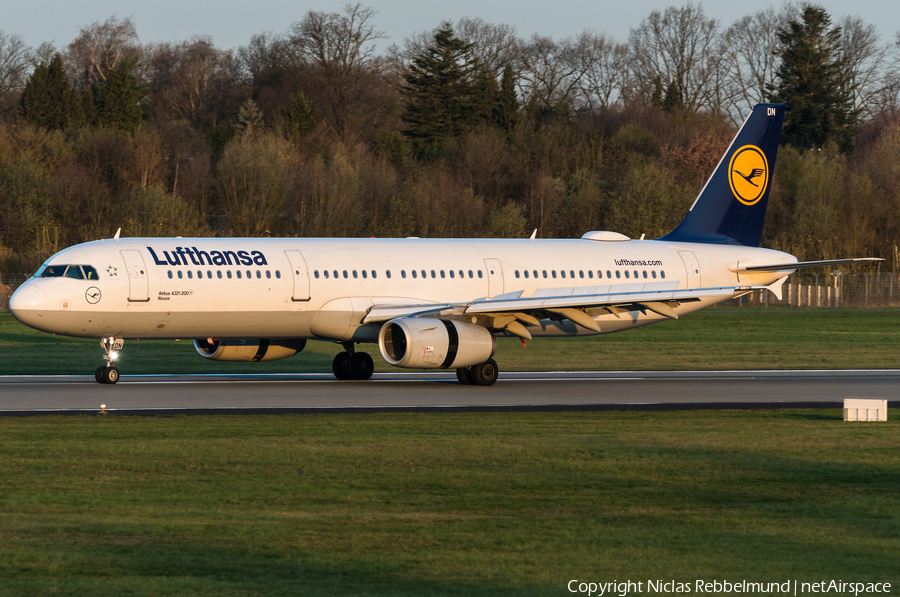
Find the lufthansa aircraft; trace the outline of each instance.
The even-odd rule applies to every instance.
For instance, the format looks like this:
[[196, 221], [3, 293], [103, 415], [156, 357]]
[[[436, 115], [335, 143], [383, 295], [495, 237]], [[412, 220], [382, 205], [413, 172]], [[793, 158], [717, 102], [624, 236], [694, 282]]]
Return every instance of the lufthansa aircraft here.
[[101, 338], [107, 364], [96, 369], [97, 382], [114, 384], [120, 376], [114, 364], [124, 339], [194, 338], [195, 349], [204, 358], [225, 361], [266, 361], [289, 357], [302, 350], [309, 339], [337, 342], [344, 348], [334, 359], [333, 372], [338, 379], [366, 380], [373, 374], [373, 359], [355, 346], [375, 342], [384, 360], [398, 368], [455, 369], [462, 384], [491, 385], [497, 380], [496, 337], [580, 336], [616, 332], [671, 319], [760, 288], [779, 295], [783, 280], [796, 269], [856, 261], [800, 262], [792, 255], [759, 247], [769, 191], [785, 110], [781, 104], [755, 106], [682, 222], [670, 233], [656, 240], [634, 240], [614, 232], [588, 232], [579, 240], [373, 239], [211, 238], [118, 238], [79, 244], [55, 254], [10, 298], [10, 310], [19, 321], [39, 330], [70, 336]]

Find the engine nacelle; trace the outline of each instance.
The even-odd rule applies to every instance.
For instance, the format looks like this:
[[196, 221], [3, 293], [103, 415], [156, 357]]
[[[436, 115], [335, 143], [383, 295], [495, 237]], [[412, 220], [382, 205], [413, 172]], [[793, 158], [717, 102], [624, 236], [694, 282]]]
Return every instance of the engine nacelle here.
[[439, 369], [467, 367], [487, 361], [496, 351], [496, 340], [489, 330], [477, 325], [451, 320], [443, 320], [432, 318], [399, 318], [387, 322], [381, 329], [379, 335], [379, 346], [382, 357], [391, 365], [406, 368]]
[[221, 340], [209, 338], [200, 340], [193, 340], [194, 347], [200, 355], [207, 359], [219, 361], [242, 362], [252, 362], [271, 361], [290, 357], [303, 350], [306, 344], [306, 339], [272, 341], [265, 339], [225, 339]]

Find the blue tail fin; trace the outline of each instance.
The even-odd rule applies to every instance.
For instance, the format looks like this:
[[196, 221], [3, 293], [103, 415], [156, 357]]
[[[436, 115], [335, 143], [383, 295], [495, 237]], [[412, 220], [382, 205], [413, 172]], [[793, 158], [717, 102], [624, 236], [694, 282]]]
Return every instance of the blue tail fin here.
[[785, 111], [784, 104], [757, 104], [737, 134], [685, 218], [674, 230], [658, 240], [723, 244], [734, 244], [759, 247], [768, 200], [771, 178], [781, 134]]

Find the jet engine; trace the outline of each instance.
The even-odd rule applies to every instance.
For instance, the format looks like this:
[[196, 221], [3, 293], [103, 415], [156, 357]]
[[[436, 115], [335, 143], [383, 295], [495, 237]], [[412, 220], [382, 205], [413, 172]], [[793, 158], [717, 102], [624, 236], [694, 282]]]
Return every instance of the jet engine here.
[[254, 362], [278, 360], [292, 356], [303, 350], [306, 344], [306, 339], [294, 340], [282, 340], [272, 341], [265, 339], [209, 339], [193, 340], [194, 347], [200, 355], [207, 359], [219, 361], [242, 362]]
[[467, 367], [485, 362], [493, 355], [496, 349], [496, 340], [490, 330], [477, 325], [451, 320], [443, 320], [431, 318], [399, 318], [387, 322], [381, 329], [379, 335], [379, 346], [382, 357], [390, 364], [397, 367], [430, 369]]

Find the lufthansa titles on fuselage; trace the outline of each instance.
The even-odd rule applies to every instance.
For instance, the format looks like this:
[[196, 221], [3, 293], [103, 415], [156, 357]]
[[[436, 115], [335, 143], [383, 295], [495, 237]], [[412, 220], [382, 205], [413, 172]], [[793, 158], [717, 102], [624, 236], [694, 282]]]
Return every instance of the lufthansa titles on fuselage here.
[[262, 251], [220, 251], [216, 250], [208, 251], [200, 250], [196, 247], [189, 248], [177, 247], [173, 250], [171, 255], [165, 250], [161, 251], [163, 258], [159, 257], [154, 249], [148, 246], [147, 248], [157, 265], [168, 265], [172, 266], [189, 265], [200, 265], [225, 266], [241, 265], [248, 266], [254, 265], [261, 266], [269, 265]]

